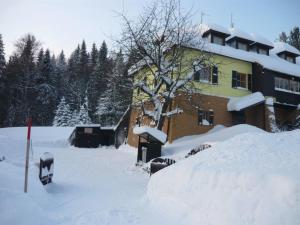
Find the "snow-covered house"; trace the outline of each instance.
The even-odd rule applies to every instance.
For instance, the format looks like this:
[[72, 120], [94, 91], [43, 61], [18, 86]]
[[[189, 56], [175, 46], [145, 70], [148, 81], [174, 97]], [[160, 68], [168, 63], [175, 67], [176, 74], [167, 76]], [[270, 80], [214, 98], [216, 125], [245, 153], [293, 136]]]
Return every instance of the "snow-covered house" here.
[[[193, 94], [192, 103], [188, 100], [184, 94], [175, 98], [172, 103], [172, 109], [179, 108], [183, 109], [182, 113], [174, 116], [165, 121], [164, 130], [168, 135], [168, 142], [183, 136], [202, 133], [206, 132], [218, 124], [229, 126], [241, 123], [251, 124], [266, 130], [272, 131], [269, 119], [269, 114], [273, 113], [272, 117], [279, 125], [288, 124], [292, 124], [299, 112], [296, 107], [300, 104], [300, 66], [297, 62], [296, 56], [300, 56], [300, 51], [285, 43], [273, 43], [257, 34], [249, 34], [236, 28], [227, 29], [221, 26], [214, 24], [200, 25], [200, 32], [204, 41], [198, 49], [197, 46], [189, 47], [191, 55], [196, 55], [203, 51], [213, 55], [214, 66], [200, 73], [195, 70], [194, 77], [194, 84], [200, 88], [202, 92]], [[137, 145], [137, 136], [133, 134], [132, 130], [139, 112], [132, 109], [130, 123], [128, 140], [131, 145]], [[265, 98], [272, 98], [274, 103], [271, 112], [267, 111], [270, 107], [265, 105]], [[137, 69], [134, 73], [139, 73]]]

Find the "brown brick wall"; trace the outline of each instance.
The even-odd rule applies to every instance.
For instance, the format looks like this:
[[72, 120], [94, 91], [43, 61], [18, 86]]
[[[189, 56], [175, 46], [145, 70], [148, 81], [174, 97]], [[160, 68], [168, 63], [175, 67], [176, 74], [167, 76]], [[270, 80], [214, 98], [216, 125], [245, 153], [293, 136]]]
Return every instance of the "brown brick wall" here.
[[184, 112], [178, 115], [173, 116], [171, 120], [169, 137], [170, 141], [172, 141], [178, 138], [188, 135], [201, 134], [206, 132], [213, 128], [213, 125], [198, 125], [198, 109], [194, 108], [196, 106], [208, 112], [211, 108], [214, 112], [214, 125], [221, 124], [229, 127], [232, 123], [232, 118], [231, 113], [227, 111], [227, 107], [228, 99], [226, 98], [206, 95], [200, 94], [195, 94], [190, 102], [184, 95], [176, 98], [173, 104], [173, 108], [177, 106], [183, 109]]
[[263, 104], [259, 104], [259, 105], [252, 107], [249, 108], [245, 110], [246, 119], [246, 123], [260, 128], [263, 129], [265, 129], [265, 105]]
[[[174, 116], [170, 119], [166, 119], [164, 126], [163, 131], [168, 134], [168, 141], [171, 142], [183, 136], [199, 134], [205, 133], [211, 129], [216, 125], [220, 124], [226, 126], [232, 126], [232, 114], [227, 109], [228, 98], [207, 95], [201, 94], [194, 94], [192, 98], [188, 101], [186, 96], [183, 93], [180, 97], [176, 97], [172, 103], [172, 109], [178, 107], [183, 109], [183, 113]], [[265, 112], [264, 103], [250, 108], [245, 110], [246, 123], [252, 125], [265, 129]], [[133, 109], [131, 113], [129, 126], [128, 139], [128, 143], [133, 146], [137, 147], [138, 141], [138, 136], [133, 134], [133, 128], [136, 122], [136, 117], [138, 116], [139, 110]], [[214, 112], [214, 125], [198, 125], [198, 111], [197, 107], [202, 109], [206, 111], [213, 110]], [[142, 122], [143, 125], [149, 125], [150, 121], [145, 118]]]

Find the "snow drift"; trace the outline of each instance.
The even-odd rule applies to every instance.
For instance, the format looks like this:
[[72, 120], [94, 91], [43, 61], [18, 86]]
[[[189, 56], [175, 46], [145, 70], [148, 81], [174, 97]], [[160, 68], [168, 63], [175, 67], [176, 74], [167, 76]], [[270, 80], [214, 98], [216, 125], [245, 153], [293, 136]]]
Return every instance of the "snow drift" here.
[[154, 174], [148, 184], [147, 197], [154, 207], [177, 218], [178, 224], [211, 224], [234, 225], [249, 224], [256, 225], [280, 225], [299, 224], [300, 220], [300, 165], [299, 161], [300, 155], [300, 129], [295, 131], [272, 134], [264, 132], [255, 132], [240, 134], [222, 142], [216, 143], [213, 147], [184, 160]]

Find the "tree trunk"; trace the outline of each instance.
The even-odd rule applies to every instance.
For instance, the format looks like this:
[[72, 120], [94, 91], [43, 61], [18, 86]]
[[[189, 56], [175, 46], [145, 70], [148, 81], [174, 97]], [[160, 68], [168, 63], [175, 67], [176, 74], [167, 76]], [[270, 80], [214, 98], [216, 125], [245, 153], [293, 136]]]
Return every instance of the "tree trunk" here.
[[[162, 130], [164, 124], [165, 118], [166, 116], [161, 115], [157, 125], [157, 129], [160, 130]], [[170, 97], [169, 99], [167, 99], [162, 108], [162, 114], [166, 113], [171, 101]]]

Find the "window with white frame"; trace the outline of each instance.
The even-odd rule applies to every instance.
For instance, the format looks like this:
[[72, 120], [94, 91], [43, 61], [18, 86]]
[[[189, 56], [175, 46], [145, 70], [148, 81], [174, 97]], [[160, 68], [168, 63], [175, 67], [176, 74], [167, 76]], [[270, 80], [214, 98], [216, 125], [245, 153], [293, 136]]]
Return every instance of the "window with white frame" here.
[[201, 69], [196, 71], [194, 74], [194, 79], [195, 81], [199, 81], [205, 83], [210, 83], [211, 79], [211, 70], [210, 66], [206, 66], [208, 67], [201, 68]]
[[300, 93], [300, 82], [298, 81], [288, 79], [279, 77], [275, 77], [275, 89], [283, 90], [291, 92], [295, 92]]

